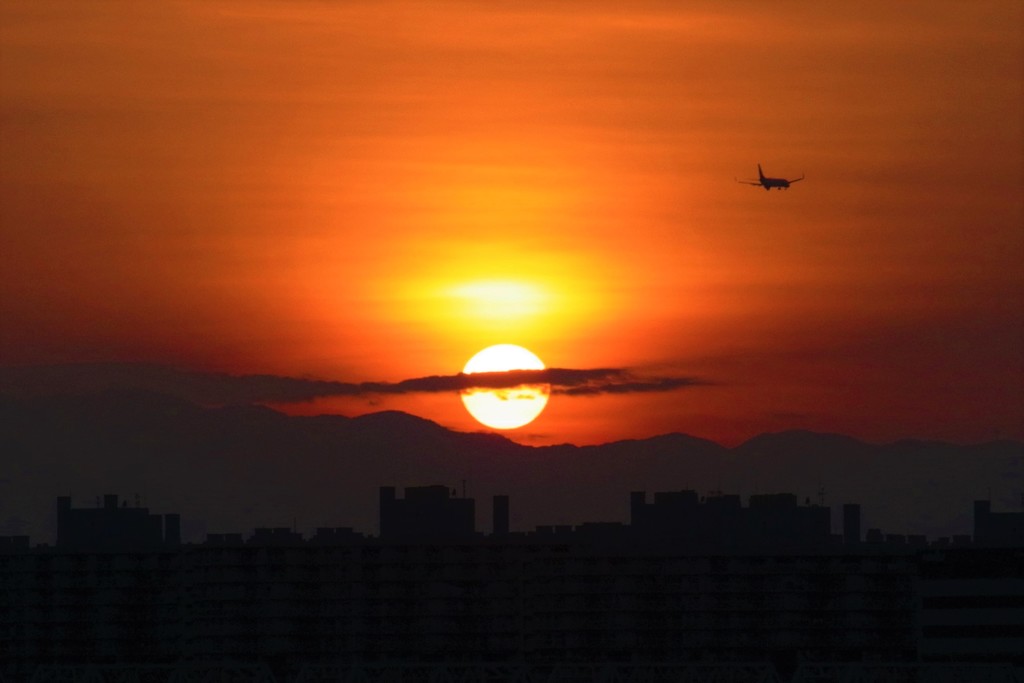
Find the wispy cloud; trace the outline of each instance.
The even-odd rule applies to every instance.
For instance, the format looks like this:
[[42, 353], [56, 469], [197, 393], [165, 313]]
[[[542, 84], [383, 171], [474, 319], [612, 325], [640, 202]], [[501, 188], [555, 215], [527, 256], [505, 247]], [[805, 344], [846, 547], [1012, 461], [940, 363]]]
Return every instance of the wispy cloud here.
[[552, 393], [570, 396], [585, 396], [672, 391], [709, 383], [696, 377], [674, 376], [646, 376], [627, 369], [615, 368], [522, 370], [503, 372], [425, 376], [393, 382], [346, 382], [262, 374], [240, 375], [187, 371], [161, 365], [113, 363], [14, 367], [0, 368], [0, 392], [18, 395], [40, 395], [89, 392], [113, 389], [140, 389], [176, 395], [205, 404], [292, 403], [327, 397], [349, 397], [456, 392], [472, 389], [502, 389], [525, 385], [548, 384]]

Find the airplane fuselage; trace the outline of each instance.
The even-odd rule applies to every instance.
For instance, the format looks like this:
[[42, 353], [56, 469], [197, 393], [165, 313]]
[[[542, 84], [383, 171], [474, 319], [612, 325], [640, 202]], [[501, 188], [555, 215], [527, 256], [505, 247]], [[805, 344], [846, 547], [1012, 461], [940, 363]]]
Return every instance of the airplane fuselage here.
[[790, 179], [766, 177], [763, 172], [759, 163], [758, 170], [759, 177], [757, 181], [750, 180], [738, 181], [742, 183], [762, 187], [767, 191], [774, 189], [788, 189], [792, 183], [804, 179], [803, 174], [800, 178]]
[[761, 177], [761, 184], [767, 191], [773, 188], [778, 189], [788, 189], [790, 185], [790, 181], [783, 179], [777, 178]]

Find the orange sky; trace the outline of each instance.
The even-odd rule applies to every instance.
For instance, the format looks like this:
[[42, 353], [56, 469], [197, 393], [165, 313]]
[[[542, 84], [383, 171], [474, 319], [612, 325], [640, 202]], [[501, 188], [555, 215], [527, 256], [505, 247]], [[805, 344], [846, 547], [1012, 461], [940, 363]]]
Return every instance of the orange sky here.
[[[527, 443], [587, 443], [680, 430], [732, 444], [763, 431], [797, 428], [839, 431], [872, 441], [912, 437], [975, 441], [1024, 435], [1024, 15], [1020, 2], [697, 3], [245, 2], [222, 0], [158, 3], [19, 0], [0, 4], [0, 212], [0, 362], [6, 365], [140, 361], [196, 371], [384, 382], [456, 373], [477, 350], [500, 341], [522, 344], [559, 368], [625, 368], [639, 376], [699, 378], [699, 384], [672, 391], [577, 397], [556, 395], [538, 421], [508, 436]], [[293, 411], [405, 409], [457, 429], [477, 429], [454, 393], [325, 400]], [[758, 161], [770, 175], [808, 178], [788, 191], [768, 193], [733, 181], [755, 175]]]

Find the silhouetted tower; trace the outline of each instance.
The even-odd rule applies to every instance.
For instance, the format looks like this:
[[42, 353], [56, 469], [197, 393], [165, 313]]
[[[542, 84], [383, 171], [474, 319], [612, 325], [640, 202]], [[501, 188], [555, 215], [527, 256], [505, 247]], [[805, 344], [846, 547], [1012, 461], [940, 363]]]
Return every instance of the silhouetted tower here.
[[989, 521], [992, 515], [991, 510], [991, 500], [975, 500], [973, 504], [974, 522], [974, 544], [986, 545], [990, 542], [989, 525]]
[[163, 515], [164, 525], [164, 541], [165, 545], [174, 546], [180, 545], [181, 541], [180, 522], [180, 515], [176, 513], [171, 513]]
[[379, 491], [379, 537], [384, 538], [393, 533], [394, 523], [394, 504], [396, 500], [396, 488], [391, 486], [380, 486]]
[[859, 504], [850, 503], [843, 506], [843, 531], [844, 543], [849, 546], [859, 544], [861, 539], [861, 508]]
[[630, 524], [635, 528], [643, 525], [646, 521], [646, 491], [633, 491], [630, 495]]
[[57, 546], [66, 546], [69, 542], [71, 531], [71, 496], [59, 496], [57, 499]]

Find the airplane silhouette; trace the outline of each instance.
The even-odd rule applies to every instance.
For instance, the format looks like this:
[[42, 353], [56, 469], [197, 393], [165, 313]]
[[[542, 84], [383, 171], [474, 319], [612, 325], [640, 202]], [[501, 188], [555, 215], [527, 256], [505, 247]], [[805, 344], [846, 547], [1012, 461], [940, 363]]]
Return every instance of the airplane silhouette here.
[[740, 183], [763, 187], [769, 192], [772, 188], [781, 189], [788, 189], [790, 184], [804, 179], [804, 175], [795, 179], [771, 178], [764, 175], [760, 164], [758, 164], [759, 180], [756, 182], [752, 181], [736, 181]]

